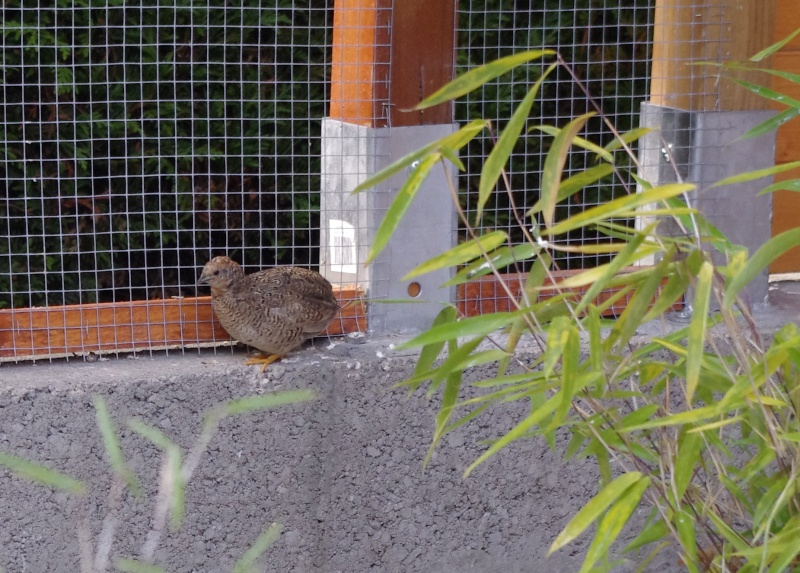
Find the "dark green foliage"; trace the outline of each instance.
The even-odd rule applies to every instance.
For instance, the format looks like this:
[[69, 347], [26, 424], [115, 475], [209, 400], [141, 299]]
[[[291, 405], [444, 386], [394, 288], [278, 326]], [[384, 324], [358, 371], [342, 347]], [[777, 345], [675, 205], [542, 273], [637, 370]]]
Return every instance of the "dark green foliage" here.
[[[458, 67], [463, 70], [487, 63], [497, 58], [530, 49], [551, 48], [560, 53], [619, 131], [624, 132], [636, 126], [640, 104], [648, 94], [653, 10], [653, 0], [462, 0], [459, 42]], [[485, 86], [456, 103], [457, 120], [491, 119], [499, 130], [548, 64], [523, 66]], [[529, 125], [564, 125], [572, 119], [593, 109], [584, 94], [564, 68], [559, 68], [543, 85], [531, 114]], [[536, 130], [519, 139], [508, 166], [516, 207], [523, 213], [539, 199], [540, 173], [552, 138]], [[581, 211], [585, 205], [596, 205], [633, 190], [629, 177], [622, 181], [608, 177], [600, 183], [586, 188], [559, 207], [556, 215], [559, 220]], [[477, 202], [479, 178], [484, 159], [493, 146], [487, 135], [472, 141], [467, 151], [467, 174], [459, 180], [462, 193], [462, 206], [469, 212]], [[523, 242], [523, 236], [511, 212], [509, 198], [501, 181], [501, 192], [493, 194], [483, 219], [484, 228], [498, 228], [510, 232], [513, 242]], [[598, 116], [591, 119], [581, 136], [602, 146], [613, 140], [613, 135]], [[564, 174], [572, 175], [595, 165], [595, 155], [574, 149]], [[563, 268], [586, 268], [606, 261], [606, 257], [572, 256], [555, 261]], [[568, 239], [577, 243], [602, 241], [599, 235], [583, 229], [580, 234], [573, 233]], [[618, 152], [619, 161], [626, 162], [627, 156]]]
[[[52, 0], [34, 5], [12, 0], [3, 7], [0, 126], [0, 308], [191, 296], [200, 267], [212, 255], [227, 253], [252, 269], [278, 264], [316, 265], [318, 257], [319, 226], [320, 120], [326, 115], [332, 0], [270, 0], [214, 6], [201, 2], [147, 0], [137, 3]], [[458, 63], [464, 69], [528, 47], [555, 47], [565, 55], [621, 131], [631, 126], [647, 88], [651, 0], [462, 0]], [[474, 117], [506, 119], [542, 70], [532, 65], [486, 86], [481, 94], [456, 106], [458, 121]], [[509, 167], [519, 207], [529, 206], [538, 199], [539, 172], [550, 138], [534, 132], [522, 139]], [[535, 107], [530, 124], [561, 124], [587, 110], [587, 104], [569, 77], [561, 73], [543, 87], [542, 104]], [[469, 208], [488, 141], [476, 141], [468, 151], [469, 172], [461, 181], [465, 205]], [[624, 192], [623, 184], [609, 182], [585, 190], [563, 209], [574, 210]], [[497, 193], [485, 219], [504, 229], [509, 223], [508, 197]], [[589, 154], [574, 153], [566, 172], [575, 173], [594, 162]], [[611, 135], [596, 118], [587, 129], [594, 141], [607, 142]]]
[[278, 0], [215, 6], [182, 0], [175, 4], [149, 0], [136, 6], [114, 0], [101, 4], [82, 0], [30, 6], [18, 1], [4, 4], [2, 74], [4, 105], [0, 110], [0, 287], [0, 307], [156, 298], [193, 294], [198, 269], [212, 254], [229, 253], [245, 264], [258, 267], [282, 263], [315, 264], [319, 205], [319, 122], [326, 112], [329, 36], [332, 2]]

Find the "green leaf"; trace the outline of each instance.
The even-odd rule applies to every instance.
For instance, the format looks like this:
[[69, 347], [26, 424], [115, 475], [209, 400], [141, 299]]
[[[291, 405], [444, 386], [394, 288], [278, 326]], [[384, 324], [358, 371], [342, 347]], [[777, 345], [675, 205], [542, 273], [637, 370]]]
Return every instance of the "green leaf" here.
[[126, 464], [124, 458], [118, 438], [105, 401], [100, 395], [94, 395], [93, 400], [96, 416], [96, 420], [101, 433], [106, 453], [113, 471], [122, 478], [132, 493], [136, 496], [141, 495], [141, 487], [136, 477]]
[[620, 476], [608, 484], [589, 501], [579, 511], [564, 528], [554, 541], [548, 551], [548, 556], [570, 543], [598, 519], [603, 512], [613, 503], [619, 499], [628, 489], [643, 480], [643, 475], [639, 472], [629, 472]]
[[684, 563], [690, 573], [698, 573], [697, 563], [698, 561], [696, 539], [695, 531], [696, 527], [695, 519], [691, 513], [682, 509], [678, 509], [674, 519], [676, 528], [681, 544]]
[[755, 84], [751, 82], [741, 79], [734, 79], [733, 81], [752, 92], [762, 97], [793, 108], [800, 108], [800, 101], [794, 99], [784, 94], [767, 87]]
[[551, 50], [533, 50], [501, 58], [473, 69], [450, 82], [418, 104], [412, 109], [419, 110], [429, 108], [462, 96], [480, 87], [486, 83], [506, 73], [514, 68], [533, 60], [557, 53]]
[[71, 493], [81, 495], [85, 493], [86, 487], [82, 482], [62, 473], [37, 463], [31, 462], [21, 457], [5, 453], [0, 453], [0, 464], [6, 467], [11, 471], [19, 476], [41, 484]]
[[279, 539], [283, 526], [277, 523], [273, 523], [263, 532], [259, 536], [253, 544], [233, 566], [232, 573], [255, 573], [263, 569], [256, 567], [256, 562], [262, 554], [270, 548]]
[[[557, 204], [587, 186], [592, 184], [609, 175], [613, 172], [614, 166], [608, 163], [604, 163], [594, 167], [581, 171], [575, 175], [561, 182], [556, 199]], [[533, 214], [541, 211], [545, 206], [544, 199], [540, 197], [537, 201], [525, 215], [529, 217]]]
[[541, 85], [545, 78], [556, 68], [558, 64], [552, 64], [535, 83], [517, 107], [500, 135], [496, 144], [484, 162], [479, 181], [479, 193], [476, 211], [475, 226], [479, 225], [482, 218], [483, 208], [494, 190], [505, 166], [517, 142], [527, 120], [532, 106]]
[[637, 234], [623, 250], [615, 256], [609, 264], [603, 268], [602, 272], [588, 289], [575, 309], [575, 314], [580, 314], [587, 308], [589, 304], [593, 304], [601, 292], [608, 287], [607, 283], [614, 276], [621, 271], [622, 268], [631, 264], [635, 259], [640, 246], [647, 237], [650, 231], [655, 226], [655, 222], [642, 232]]
[[[594, 153], [599, 157], [609, 163], [613, 163], [613, 155], [602, 147], [590, 141], [580, 137], [574, 137], [571, 144]], [[528, 132], [535, 130], [541, 131], [554, 137], [558, 136], [561, 132], [563, 130], [551, 125], [537, 125], [530, 128]]]
[[165, 452], [169, 486], [169, 491], [170, 526], [173, 531], [177, 531], [181, 525], [185, 510], [185, 489], [186, 483], [182, 471], [182, 452], [181, 448], [155, 427], [144, 423], [137, 419], [131, 419], [127, 423], [132, 429], [150, 441]]
[[430, 461], [436, 448], [446, 431], [448, 425], [453, 414], [458, 398], [462, 382], [463, 370], [458, 369], [452, 371], [447, 374], [441, 405], [436, 416], [436, 426], [433, 438], [423, 462], [423, 467], [426, 467]]
[[800, 167], [800, 160], [788, 163], [782, 164], [758, 170], [749, 171], [723, 179], [713, 184], [710, 188], [719, 187], [725, 185], [741, 183], [752, 181]]
[[643, 127], [639, 127], [631, 130], [621, 135], [621, 137], [616, 137], [603, 148], [610, 153], [622, 147], [622, 143], [629, 144], [639, 139], [645, 135], [653, 131], [653, 128]]
[[449, 286], [462, 284], [478, 277], [493, 273], [494, 269], [499, 270], [503, 269], [510, 265], [528, 260], [539, 254], [542, 249], [537, 245], [525, 242], [510, 247], [504, 246], [488, 253], [486, 257], [479, 259], [459, 270], [454, 277], [441, 286]]
[[424, 157], [402, 185], [387, 211], [376, 233], [366, 261], [367, 265], [373, 261], [381, 251], [385, 248], [415, 196], [431, 170], [436, 165], [440, 158], [437, 153]]
[[702, 437], [700, 433], [691, 432], [691, 426], [687, 426], [681, 427], [675, 455], [673, 477], [675, 494], [679, 503], [693, 477], [700, 458], [702, 444]]
[[778, 51], [794, 39], [800, 32], [800, 28], [790, 34], [785, 38], [760, 51], [749, 59], [754, 62], [759, 62], [769, 57]]
[[315, 392], [311, 390], [291, 390], [274, 392], [232, 400], [224, 403], [224, 412], [228, 415], [232, 415], [251, 412], [261, 410], [278, 408], [287, 405], [311, 401], [316, 398]]
[[491, 251], [508, 241], [508, 235], [502, 231], [494, 231], [473, 239], [469, 239], [453, 248], [422, 263], [407, 273], [401, 280], [406, 280], [440, 269], [460, 265], [482, 256], [486, 252]]
[[791, 180], [787, 180], [776, 182], [761, 190], [757, 195], [762, 195], [773, 192], [784, 190], [782, 191], [800, 192], [800, 179], [793, 179]]
[[645, 477], [639, 480], [626, 490], [609, 510], [598, 525], [596, 534], [588, 550], [579, 573], [590, 573], [593, 569], [598, 560], [608, 557], [608, 552], [611, 546], [638, 506], [642, 496], [649, 485], [650, 479]]
[[746, 264], [744, 268], [730, 283], [726, 289], [723, 300], [724, 309], [730, 309], [741, 291], [748, 284], [772, 262], [778, 257], [790, 249], [800, 245], [800, 227], [779, 234], [773, 237], [758, 249]]
[[545, 159], [541, 179], [541, 197], [544, 202], [542, 213], [545, 224], [549, 227], [553, 226], [553, 221], [563, 169], [572, 141], [585, 124], [595, 113], [591, 112], [580, 116], [567, 124], [555, 138]]
[[688, 337], [686, 363], [686, 395], [687, 405], [691, 407], [696, 389], [699, 382], [705, 351], [704, 353], [705, 338], [708, 326], [707, 324], [714, 270], [712, 265], [708, 261], [704, 261], [698, 274], [692, 316], [688, 331]]
[[511, 312], [500, 312], [467, 318], [454, 323], [444, 324], [433, 327], [399, 346], [401, 350], [449, 340], [455, 340], [460, 337], [478, 335], [486, 335], [493, 331], [508, 325], [517, 317], [531, 310], [527, 309]]
[[142, 562], [132, 558], [116, 558], [114, 562], [115, 567], [124, 573], [167, 573], [167, 570], [158, 566]]
[[[412, 378], [417, 378], [424, 373], [430, 370], [444, 347], [445, 341], [440, 341], [427, 345], [425, 345], [420, 352]], [[454, 324], [458, 317], [458, 312], [456, 308], [452, 306], [447, 306], [436, 316], [432, 324], [432, 328], [446, 324]], [[410, 386], [409, 390], [412, 394], [419, 385], [419, 382]]]
[[[551, 263], [550, 257], [546, 253], [542, 253], [537, 259], [531, 269], [527, 274], [526, 280], [523, 286], [521, 301], [524, 304], [534, 304], [538, 299], [538, 294], [537, 290], [543, 283]], [[528, 327], [528, 322], [524, 316], [520, 316], [512, 323], [508, 338], [506, 345], [506, 349], [508, 356], [498, 361], [498, 377], [502, 376], [507, 370], [510, 360], [523, 333]]]
[[800, 108], [791, 107], [775, 115], [750, 129], [746, 133], [739, 137], [740, 141], [761, 136], [765, 134], [774, 132], [783, 125], [792, 120], [800, 114]]
[[479, 465], [512, 442], [525, 436], [534, 426], [538, 424], [555, 410], [558, 404], [559, 397], [556, 395], [537, 408], [521, 422], [504, 435], [497, 440], [475, 461], [470, 465], [464, 473], [464, 478], [468, 477]]
[[695, 186], [691, 184], [681, 184], [675, 183], [652, 188], [639, 193], [634, 193], [620, 197], [598, 206], [591, 208], [557, 223], [553, 227], [543, 230], [541, 235], [553, 236], [565, 233], [576, 229], [585, 227], [607, 219], [616, 217], [639, 207], [674, 197], [693, 190]]
[[449, 159], [453, 156], [454, 151], [464, 146], [490, 123], [484, 120], [474, 120], [453, 133], [448, 135], [406, 155], [365, 180], [354, 188], [351, 194], [357, 194], [386, 180], [412, 165], [424, 157], [439, 150], [441, 154]]

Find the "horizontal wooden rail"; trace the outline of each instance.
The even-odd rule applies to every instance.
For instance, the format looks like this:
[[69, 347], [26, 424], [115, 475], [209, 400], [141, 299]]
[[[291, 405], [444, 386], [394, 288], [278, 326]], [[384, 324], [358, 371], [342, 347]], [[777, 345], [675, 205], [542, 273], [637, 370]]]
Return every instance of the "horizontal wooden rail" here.
[[[63, 357], [93, 353], [114, 353], [215, 345], [229, 343], [231, 339], [213, 315], [210, 297], [196, 297], [116, 303], [103, 303], [6, 310], [0, 310], [0, 361], [26, 360], [51, 357]], [[367, 330], [366, 307], [361, 289], [341, 288], [335, 293], [343, 309], [327, 329], [327, 334], [334, 335]]]

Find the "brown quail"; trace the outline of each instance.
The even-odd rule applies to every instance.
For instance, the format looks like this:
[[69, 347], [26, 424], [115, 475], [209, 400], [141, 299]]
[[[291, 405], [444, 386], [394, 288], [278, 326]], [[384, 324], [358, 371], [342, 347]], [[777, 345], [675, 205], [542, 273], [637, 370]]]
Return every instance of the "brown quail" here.
[[211, 287], [212, 306], [220, 323], [234, 339], [256, 348], [267, 355], [248, 360], [245, 364], [262, 364], [262, 371], [271, 363], [284, 356], [307, 340], [325, 329], [339, 309], [329, 282], [317, 272], [297, 267], [276, 267], [246, 275], [240, 265], [226, 256], [217, 256], [206, 264], [197, 284]]

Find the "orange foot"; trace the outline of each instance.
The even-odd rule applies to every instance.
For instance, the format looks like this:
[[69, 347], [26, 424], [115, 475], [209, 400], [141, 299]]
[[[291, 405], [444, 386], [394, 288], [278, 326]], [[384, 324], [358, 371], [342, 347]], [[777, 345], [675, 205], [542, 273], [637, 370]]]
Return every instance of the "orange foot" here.
[[261, 365], [261, 372], [263, 373], [268, 365], [282, 358], [280, 355], [274, 354], [267, 356], [263, 354], [258, 355], [248, 359], [244, 364], [247, 365]]

